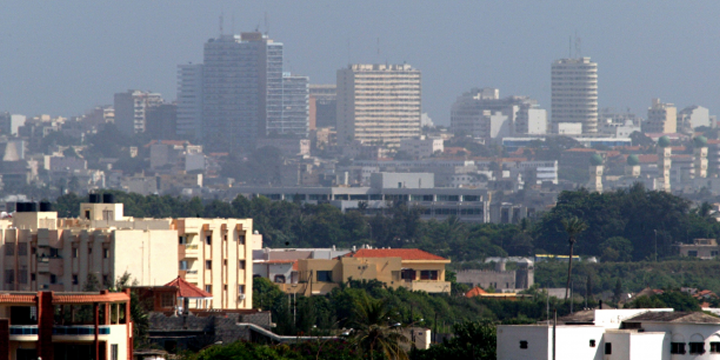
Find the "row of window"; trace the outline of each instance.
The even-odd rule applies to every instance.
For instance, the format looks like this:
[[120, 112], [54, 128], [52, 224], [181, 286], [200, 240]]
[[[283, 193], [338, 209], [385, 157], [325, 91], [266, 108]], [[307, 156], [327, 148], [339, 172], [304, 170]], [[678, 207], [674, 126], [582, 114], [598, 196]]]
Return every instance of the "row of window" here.
[[[691, 342], [687, 344], [689, 347], [689, 354], [697, 355], [701, 355], [705, 353], [705, 342]], [[686, 354], [686, 343], [678, 342], [671, 342], [670, 354]], [[710, 353], [720, 353], [720, 342], [710, 342]], [[604, 346], [604, 355], [612, 355], [612, 343], [606, 342]], [[519, 343], [519, 347], [522, 349], [528, 349], [528, 341], [522, 339]], [[592, 339], [588, 341], [590, 347], [596, 347], [596, 340]]]
[[[238, 294], [245, 294], [245, 285], [238, 285]], [[212, 285], [205, 285], [205, 291], [209, 293], [212, 293]], [[226, 291], [228, 290], [228, 286], [226, 283], [223, 287], [224, 291]]]
[[[185, 236], [180, 236], [178, 237], [179, 245], [187, 245], [187, 237]], [[245, 243], [245, 235], [239, 235], [236, 240], [242, 245], [246, 244]], [[205, 243], [208, 245], [212, 245], [212, 235], [207, 235], [205, 238]], [[223, 241], [228, 241], [228, 235], [224, 233], [223, 237]], [[234, 236], [232, 240], [235, 240]]]
[[[188, 262], [189, 261], [183, 260], [179, 262], [179, 270], [187, 270], [189, 269]], [[240, 265], [237, 267], [241, 270], [245, 270], [246, 266], [246, 264], [245, 260], [239, 260], [238, 264]], [[205, 269], [207, 270], [211, 270], [212, 268], [212, 260], [206, 260], [205, 263]], [[223, 265], [227, 267], [227, 260], [223, 260]]]

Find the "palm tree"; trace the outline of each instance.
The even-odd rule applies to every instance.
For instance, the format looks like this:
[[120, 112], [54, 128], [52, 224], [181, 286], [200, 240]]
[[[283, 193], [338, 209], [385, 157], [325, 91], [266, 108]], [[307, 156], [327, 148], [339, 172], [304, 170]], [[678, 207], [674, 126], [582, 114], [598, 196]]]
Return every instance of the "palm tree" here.
[[408, 356], [406, 352], [401, 346], [402, 343], [406, 343], [408, 340], [403, 334], [399, 332], [394, 311], [388, 308], [386, 301], [373, 299], [363, 293], [363, 296], [355, 301], [355, 303], [352, 338], [359, 347], [362, 353], [368, 355], [370, 360], [374, 359], [375, 352], [382, 353], [387, 359], [396, 360], [407, 360]]
[[587, 229], [587, 224], [582, 220], [575, 216], [568, 219], [563, 219], [562, 222], [564, 229], [568, 236], [568, 240], [570, 248], [569, 250], [567, 284], [566, 285], [565, 300], [569, 299], [568, 298], [571, 277], [572, 265], [574, 245], [576, 242], [576, 237], [582, 232]]

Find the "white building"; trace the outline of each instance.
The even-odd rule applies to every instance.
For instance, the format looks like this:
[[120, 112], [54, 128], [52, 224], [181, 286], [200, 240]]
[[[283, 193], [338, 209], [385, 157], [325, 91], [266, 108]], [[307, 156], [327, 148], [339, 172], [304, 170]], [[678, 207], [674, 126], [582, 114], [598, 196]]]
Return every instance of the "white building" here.
[[591, 62], [589, 56], [580, 58], [555, 60], [551, 67], [551, 113], [554, 132], [558, 132], [558, 123], [582, 123], [582, 133], [596, 133], [598, 120], [598, 104], [597, 63]]
[[444, 141], [441, 139], [428, 138], [424, 136], [418, 138], [404, 139], [401, 140], [399, 150], [417, 158], [425, 158], [429, 157], [436, 152], [444, 152]]
[[707, 127], [711, 126], [709, 111], [707, 108], [701, 106], [693, 105], [694, 106], [689, 106], [680, 111], [677, 116], [677, 125], [680, 132], [691, 134], [695, 128], [703, 126]]
[[677, 114], [677, 108], [671, 103], [664, 103], [660, 102], [660, 99], [654, 98], [652, 101], [652, 106], [648, 110], [647, 120], [642, 125], [642, 130], [646, 133], [676, 133], [678, 129], [677, 124], [678, 117]]
[[504, 360], [596, 360], [630, 360], [713, 359], [720, 357], [720, 319], [700, 312], [675, 312], [671, 309], [615, 309], [611, 310], [590, 310], [579, 312], [561, 320], [554, 330], [551, 320], [547, 324], [527, 325], [499, 325], [497, 329], [497, 360]]
[[337, 134], [339, 144], [344, 145], [356, 140], [364, 144], [374, 144], [395, 147], [399, 146], [401, 139], [420, 136], [421, 122], [421, 72], [406, 64], [399, 65], [357, 64], [337, 71]]
[[267, 134], [272, 137], [274, 135], [289, 135], [301, 138], [307, 138], [309, 134], [309, 78], [306, 76], [296, 75], [289, 73], [283, 73], [282, 83], [283, 88], [282, 107], [282, 116], [280, 121], [268, 121], [267, 126]]

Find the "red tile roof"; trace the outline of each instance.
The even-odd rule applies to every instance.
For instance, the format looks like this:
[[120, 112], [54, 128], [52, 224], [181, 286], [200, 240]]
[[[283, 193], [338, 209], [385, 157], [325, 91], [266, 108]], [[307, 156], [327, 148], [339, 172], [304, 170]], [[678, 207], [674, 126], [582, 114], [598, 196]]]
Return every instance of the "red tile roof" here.
[[466, 293], [465, 296], [469, 298], [485, 294], [487, 294], [487, 292], [483, 290], [483, 289], [479, 287], [475, 287]]
[[369, 258], [392, 257], [399, 257], [403, 260], [448, 260], [444, 258], [424, 251], [419, 249], [359, 249], [356, 253], [347, 255], [350, 257], [355, 257], [360, 258], [365, 257]]
[[212, 298], [212, 294], [205, 291], [186, 281], [178, 276], [177, 278], [170, 282], [164, 285], [169, 286], [177, 287], [179, 290], [179, 297], [188, 298]]
[[126, 302], [130, 300], [130, 298], [126, 293], [116, 292], [117, 293], [97, 294], [54, 294], [52, 301], [53, 305], [72, 304], [80, 304], [103, 303], [109, 303]]

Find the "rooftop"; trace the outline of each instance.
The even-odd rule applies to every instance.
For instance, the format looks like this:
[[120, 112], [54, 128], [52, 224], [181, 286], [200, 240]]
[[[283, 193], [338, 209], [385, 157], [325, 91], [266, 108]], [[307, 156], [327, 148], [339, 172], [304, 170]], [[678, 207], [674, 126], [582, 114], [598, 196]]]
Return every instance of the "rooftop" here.
[[720, 324], [720, 318], [701, 312], [647, 312], [625, 320], [625, 322], [641, 322], [643, 321], [650, 322], [688, 323], [699, 324]]
[[212, 294], [209, 293], [191, 284], [179, 276], [164, 286], [170, 286], [179, 288], [179, 297], [188, 298], [212, 298]]
[[369, 258], [394, 257], [399, 257], [403, 260], [420, 260], [443, 261], [450, 261], [444, 258], [419, 249], [359, 249], [356, 253], [346, 255], [352, 257], [360, 258], [364, 257]]

